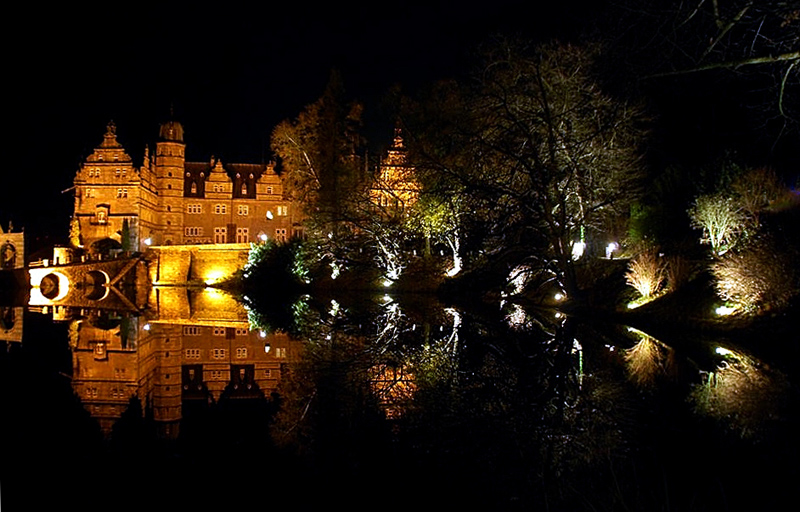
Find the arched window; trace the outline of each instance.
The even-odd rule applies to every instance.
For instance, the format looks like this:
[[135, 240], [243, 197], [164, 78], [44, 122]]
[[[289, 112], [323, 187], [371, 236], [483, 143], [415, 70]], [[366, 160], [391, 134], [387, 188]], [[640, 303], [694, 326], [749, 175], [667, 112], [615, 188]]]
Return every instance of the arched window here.
[[247, 185], [246, 183], [242, 183], [241, 191], [241, 195], [246, 196], [247, 194]]
[[196, 194], [197, 192], [197, 183], [193, 181], [191, 184], [190, 191], [191, 194]]

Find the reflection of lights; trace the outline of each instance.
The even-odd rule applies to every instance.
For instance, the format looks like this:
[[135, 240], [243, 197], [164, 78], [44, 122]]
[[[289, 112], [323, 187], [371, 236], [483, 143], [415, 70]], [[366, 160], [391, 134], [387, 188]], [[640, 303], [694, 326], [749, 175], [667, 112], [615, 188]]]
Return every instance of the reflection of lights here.
[[341, 271], [339, 265], [334, 262], [330, 262], [331, 272], [331, 279], [335, 279], [339, 276]]
[[583, 242], [575, 242], [572, 247], [572, 256], [573, 260], [577, 260], [581, 258], [584, 253], [585, 248], [586, 244]]
[[386, 278], [383, 282], [383, 286], [386, 287], [391, 287], [393, 283], [391, 280], [387, 279]]
[[340, 305], [337, 301], [332, 299], [331, 302], [331, 308], [329, 312], [330, 316], [336, 316], [338, 313], [340, 309]]
[[383, 297], [383, 301], [387, 303], [392, 301], [391, 297], [388, 295], [384, 295]]
[[606, 250], [606, 258], [611, 258], [613, 254], [613, 253], [617, 251], [619, 247], [617, 243], [616, 242], [612, 242], [607, 245]]
[[561, 293], [557, 293], [554, 295], [554, 299], [557, 301], [561, 301], [565, 296]]
[[510, 327], [521, 326], [525, 324], [527, 316], [523, 308], [517, 304], [513, 304], [513, 309], [510, 313], [506, 315], [506, 320]]
[[720, 355], [725, 356], [733, 355], [734, 353], [731, 351], [722, 347], [717, 347], [715, 350], [716, 353]]
[[735, 312], [736, 309], [734, 307], [724, 306], [719, 306], [721, 307], [717, 307], [715, 311], [717, 315], [724, 316], [730, 315]]
[[556, 312], [554, 316], [556, 317], [554, 318], [561, 318], [565, 316], [560, 312]]

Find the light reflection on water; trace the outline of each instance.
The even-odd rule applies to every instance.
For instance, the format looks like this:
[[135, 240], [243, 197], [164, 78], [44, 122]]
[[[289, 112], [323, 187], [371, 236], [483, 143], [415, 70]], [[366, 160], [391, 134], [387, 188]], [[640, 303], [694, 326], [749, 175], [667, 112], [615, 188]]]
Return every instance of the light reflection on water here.
[[[34, 312], [4, 311], [6, 346], [2, 368], [9, 376], [27, 373], [31, 354], [49, 360], [36, 371], [59, 376], [43, 379], [36, 391], [47, 392], [46, 386], [66, 383], [91, 421], [83, 421], [74, 407], [58, 404], [60, 415], [69, 410], [73, 443], [77, 429], [96, 429], [101, 442], [84, 433], [74, 448], [38, 452], [40, 437], [6, 426], [6, 442], [17, 443], [10, 460], [26, 459], [31, 452], [44, 462], [84, 445], [125, 458], [133, 446], [190, 463], [202, 460], [209, 449], [224, 463], [240, 460], [242, 451], [301, 467], [311, 486], [351, 478], [378, 482], [378, 468], [422, 496], [423, 490], [462, 504], [480, 503], [500, 508], [548, 504], [555, 510], [651, 508], [666, 500], [695, 502], [700, 510], [736, 495], [755, 500], [745, 488], [716, 475], [717, 488], [702, 490], [690, 479], [703, 464], [729, 464], [725, 470], [756, 478], [750, 464], [797, 454], [792, 435], [796, 398], [788, 377], [751, 357], [730, 349], [721, 355], [710, 345], [703, 361], [643, 332], [626, 329], [599, 329], [547, 311], [527, 311], [516, 304], [497, 311], [466, 312], [427, 301], [418, 304], [385, 297], [359, 302], [304, 299], [293, 307], [293, 324], [264, 333], [248, 311], [219, 292], [162, 290], [154, 314], [136, 317], [85, 309], [64, 312], [60, 323]], [[43, 416], [34, 395], [5, 381], [3, 407], [24, 425]], [[333, 480], [311, 478], [323, 473], [337, 475]], [[736, 450], [749, 455], [726, 460]], [[37, 433], [53, 428], [39, 425]]]

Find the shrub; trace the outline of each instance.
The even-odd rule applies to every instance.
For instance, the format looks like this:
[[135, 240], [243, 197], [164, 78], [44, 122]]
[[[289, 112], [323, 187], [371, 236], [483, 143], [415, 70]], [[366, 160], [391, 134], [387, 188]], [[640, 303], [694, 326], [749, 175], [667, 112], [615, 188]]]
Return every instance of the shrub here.
[[791, 255], [784, 248], [776, 247], [771, 237], [763, 236], [743, 250], [729, 254], [723, 259], [713, 264], [711, 268], [716, 281], [717, 294], [723, 299], [736, 305], [746, 311], [766, 310], [786, 306], [790, 300], [798, 291], [800, 273]]
[[626, 282], [640, 293], [643, 298], [648, 299], [653, 297], [659, 290], [665, 279], [666, 271], [666, 266], [663, 260], [660, 258], [656, 249], [652, 248], [643, 251], [636, 257], [630, 261], [626, 275]]

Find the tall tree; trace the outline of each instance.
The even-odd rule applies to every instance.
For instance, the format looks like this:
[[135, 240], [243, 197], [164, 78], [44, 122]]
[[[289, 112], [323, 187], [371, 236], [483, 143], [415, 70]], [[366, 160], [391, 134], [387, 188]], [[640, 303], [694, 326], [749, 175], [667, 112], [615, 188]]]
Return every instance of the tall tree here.
[[642, 141], [644, 117], [638, 108], [605, 95], [592, 75], [593, 51], [589, 48], [552, 44], [532, 48], [520, 43], [503, 40], [487, 48], [473, 87], [450, 94], [442, 115], [453, 117], [442, 124], [448, 125], [433, 142], [425, 142], [422, 150], [437, 166], [442, 179], [458, 183], [473, 216], [480, 216], [486, 224], [486, 238], [492, 251], [512, 250], [538, 265], [553, 268], [568, 293], [576, 293], [579, 288], [573, 265], [572, 246], [581, 239], [583, 233], [600, 233], [611, 218], [627, 214], [630, 204], [640, 191], [642, 172], [639, 146]]
[[343, 216], [344, 206], [353, 189], [359, 186], [362, 180], [363, 161], [361, 157], [363, 143], [360, 134], [362, 106], [356, 102], [347, 103], [344, 98], [344, 89], [339, 74], [334, 71], [323, 95], [315, 102], [305, 107], [296, 119], [283, 121], [274, 128], [271, 138], [272, 151], [278, 156], [290, 196], [306, 206], [307, 213], [317, 221], [323, 223], [339, 220]]

